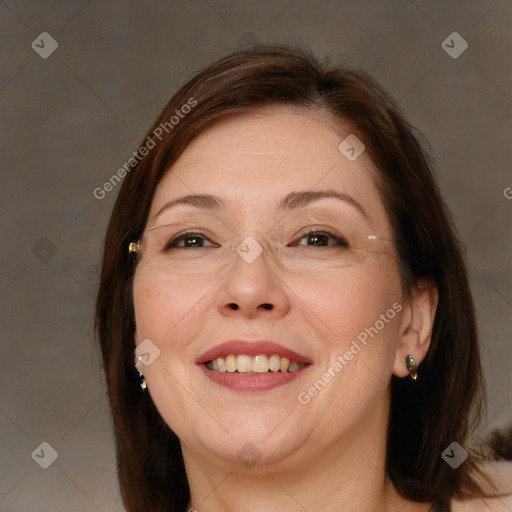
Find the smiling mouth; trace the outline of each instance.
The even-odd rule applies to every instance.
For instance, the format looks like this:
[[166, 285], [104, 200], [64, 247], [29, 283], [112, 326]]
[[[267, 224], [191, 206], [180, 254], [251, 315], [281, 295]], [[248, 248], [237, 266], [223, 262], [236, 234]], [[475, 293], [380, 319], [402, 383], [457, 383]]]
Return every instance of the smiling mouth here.
[[308, 363], [298, 363], [278, 354], [264, 354], [252, 356], [241, 354], [237, 355], [231, 354], [224, 357], [220, 357], [206, 362], [206, 368], [212, 371], [221, 373], [225, 372], [230, 373], [237, 373], [249, 375], [262, 374], [270, 372], [275, 372], [292, 373], [301, 370]]

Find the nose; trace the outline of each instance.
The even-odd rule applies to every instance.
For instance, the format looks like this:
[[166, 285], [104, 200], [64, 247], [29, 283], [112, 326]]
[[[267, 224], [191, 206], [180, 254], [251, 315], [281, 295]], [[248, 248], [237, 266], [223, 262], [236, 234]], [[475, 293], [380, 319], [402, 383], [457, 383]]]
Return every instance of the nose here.
[[256, 259], [244, 258], [243, 251], [236, 255], [233, 265], [224, 278], [218, 292], [217, 301], [219, 310], [224, 316], [254, 318], [261, 316], [274, 319], [284, 316], [290, 310], [290, 301], [286, 286], [276, 273], [276, 268], [271, 268], [269, 255], [264, 250]]

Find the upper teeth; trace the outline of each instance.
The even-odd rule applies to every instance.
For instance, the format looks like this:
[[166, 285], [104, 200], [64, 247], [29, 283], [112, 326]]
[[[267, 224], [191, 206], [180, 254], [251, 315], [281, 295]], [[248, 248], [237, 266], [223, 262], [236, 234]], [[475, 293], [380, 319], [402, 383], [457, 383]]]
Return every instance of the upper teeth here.
[[211, 361], [206, 364], [207, 368], [214, 371], [231, 373], [237, 371], [241, 373], [265, 373], [271, 371], [294, 372], [305, 366], [305, 363], [290, 362], [290, 359], [281, 356], [277, 354], [273, 354], [268, 356], [263, 354], [255, 356], [243, 355], [229, 355], [225, 357], [219, 357]]

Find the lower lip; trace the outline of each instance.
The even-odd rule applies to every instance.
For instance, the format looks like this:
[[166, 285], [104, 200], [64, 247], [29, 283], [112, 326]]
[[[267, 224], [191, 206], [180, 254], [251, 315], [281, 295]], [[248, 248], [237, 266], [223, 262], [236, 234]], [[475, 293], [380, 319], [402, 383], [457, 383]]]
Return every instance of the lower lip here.
[[237, 391], [254, 392], [266, 391], [291, 382], [302, 375], [310, 365], [306, 365], [302, 369], [292, 372], [270, 372], [259, 374], [243, 374], [235, 372], [217, 372], [208, 369], [205, 364], [199, 364], [203, 372], [211, 381], [217, 384]]

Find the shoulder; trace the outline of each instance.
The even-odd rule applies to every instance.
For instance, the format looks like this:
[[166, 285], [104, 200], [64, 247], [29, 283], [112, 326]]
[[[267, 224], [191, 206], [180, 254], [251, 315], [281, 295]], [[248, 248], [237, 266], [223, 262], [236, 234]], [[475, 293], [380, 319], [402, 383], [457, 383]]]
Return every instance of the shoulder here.
[[453, 500], [452, 505], [452, 512], [512, 512], [512, 462], [497, 462], [492, 464], [487, 465], [483, 468], [497, 488], [497, 492], [506, 494], [505, 496], [493, 498], [477, 498], [460, 501]]
[[479, 498], [471, 499], [464, 501], [453, 501], [452, 504], [451, 512], [508, 512], [512, 511], [512, 502], [511, 495], [506, 496], [508, 497], [483, 499]]

